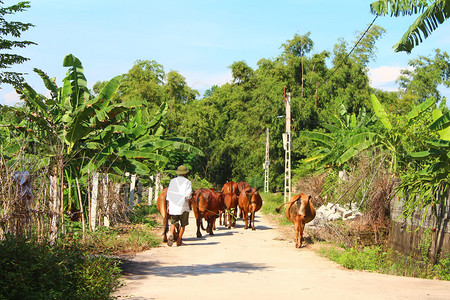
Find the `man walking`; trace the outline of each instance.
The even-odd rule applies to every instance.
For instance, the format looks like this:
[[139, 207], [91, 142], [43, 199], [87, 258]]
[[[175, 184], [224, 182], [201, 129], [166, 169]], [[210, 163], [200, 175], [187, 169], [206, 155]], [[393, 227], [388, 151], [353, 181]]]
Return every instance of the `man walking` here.
[[177, 246], [182, 245], [182, 237], [185, 230], [185, 226], [188, 225], [189, 219], [189, 199], [191, 198], [192, 188], [191, 182], [185, 176], [189, 171], [184, 165], [180, 165], [176, 171], [177, 176], [170, 181], [167, 193], [166, 199], [169, 205], [169, 214], [171, 217], [171, 221], [170, 234], [168, 240], [168, 246], [171, 247], [174, 241], [174, 237], [175, 229], [178, 223], [180, 223], [180, 228], [177, 241]]

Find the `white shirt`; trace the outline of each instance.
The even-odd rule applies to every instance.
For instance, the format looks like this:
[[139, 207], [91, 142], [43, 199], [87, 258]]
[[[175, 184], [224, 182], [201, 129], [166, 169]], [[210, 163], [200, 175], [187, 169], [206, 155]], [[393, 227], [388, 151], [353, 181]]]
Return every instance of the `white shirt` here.
[[180, 215], [185, 211], [189, 212], [190, 211], [189, 207], [189, 203], [188, 199], [190, 198], [192, 190], [191, 182], [183, 176], [179, 176], [172, 179], [169, 184], [166, 200], [169, 202], [169, 215]]

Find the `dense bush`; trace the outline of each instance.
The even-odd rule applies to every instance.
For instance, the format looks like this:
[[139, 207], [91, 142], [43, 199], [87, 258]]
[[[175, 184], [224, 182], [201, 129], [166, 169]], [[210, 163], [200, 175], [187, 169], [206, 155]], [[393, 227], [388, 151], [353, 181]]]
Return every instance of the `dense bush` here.
[[77, 244], [73, 244], [69, 247], [55, 246], [32, 239], [10, 235], [6, 235], [0, 242], [0, 293], [0, 299], [110, 299], [112, 293], [121, 285], [120, 278], [120, 270], [116, 261], [100, 256], [90, 256]]

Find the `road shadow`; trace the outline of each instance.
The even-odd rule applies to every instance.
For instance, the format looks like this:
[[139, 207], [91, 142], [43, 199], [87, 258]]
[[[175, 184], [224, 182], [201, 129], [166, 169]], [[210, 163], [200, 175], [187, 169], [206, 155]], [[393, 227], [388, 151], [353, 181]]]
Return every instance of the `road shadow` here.
[[123, 260], [120, 266], [124, 274], [132, 280], [137, 280], [146, 276], [151, 275], [160, 277], [177, 278], [191, 276], [197, 276], [207, 274], [238, 273], [249, 273], [255, 271], [267, 269], [269, 267], [263, 264], [241, 262], [243, 261], [219, 263], [210, 265], [204, 264], [183, 265], [173, 266], [161, 265], [158, 261], [138, 262], [127, 260]]

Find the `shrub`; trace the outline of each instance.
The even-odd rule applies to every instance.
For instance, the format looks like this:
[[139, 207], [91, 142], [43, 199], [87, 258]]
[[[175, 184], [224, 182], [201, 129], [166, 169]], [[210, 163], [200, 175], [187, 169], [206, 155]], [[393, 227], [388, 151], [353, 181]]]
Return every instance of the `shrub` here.
[[0, 299], [109, 299], [111, 294], [120, 286], [120, 271], [116, 262], [108, 258], [88, 256], [79, 244], [72, 244], [69, 248], [67, 245], [63, 247], [57, 245], [53, 246], [48, 243], [38, 242], [37, 240], [18, 236], [6, 235], [0, 242], [0, 288]]
[[150, 218], [150, 214], [151, 215], [158, 213], [158, 211], [156, 207], [156, 205], [142, 205], [138, 204], [131, 210], [128, 216], [129, 219], [132, 224], [145, 224], [150, 227], [153, 227], [157, 225], [156, 221]]
[[438, 264], [435, 266], [435, 270], [440, 280], [446, 280], [450, 281], [450, 255], [445, 258], [440, 260], [439, 260]]

